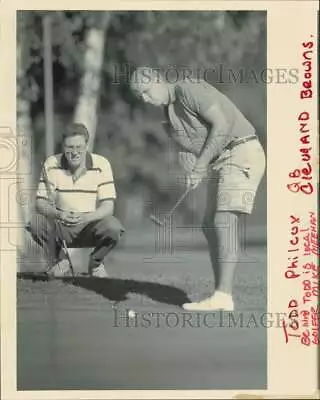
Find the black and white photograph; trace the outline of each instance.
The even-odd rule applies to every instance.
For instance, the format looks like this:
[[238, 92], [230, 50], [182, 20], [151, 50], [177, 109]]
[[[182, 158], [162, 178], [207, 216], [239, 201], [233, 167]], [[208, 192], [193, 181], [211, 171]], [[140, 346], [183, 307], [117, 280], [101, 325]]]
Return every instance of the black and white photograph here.
[[318, 226], [319, 150], [319, 4], [314, 1], [243, 0], [235, 1], [175, 2], [129, 0], [115, 3], [98, 0], [72, 2], [68, 0], [0, 0], [0, 295], [1, 397], [7, 400], [84, 399], [151, 399], [318, 398], [319, 298], [319, 239]]
[[[280, 79], [278, 71], [267, 69], [267, 11], [132, 11], [22, 10], [16, 12], [17, 68], [17, 129], [30, 146], [20, 157], [20, 168], [29, 168], [32, 172], [19, 181], [19, 210], [23, 225], [22, 243], [18, 250], [17, 291], [17, 389], [22, 391], [61, 390], [265, 390], [267, 386], [267, 328], [280, 322], [267, 310], [267, 83]], [[287, 69], [285, 79], [295, 81], [295, 71]]]

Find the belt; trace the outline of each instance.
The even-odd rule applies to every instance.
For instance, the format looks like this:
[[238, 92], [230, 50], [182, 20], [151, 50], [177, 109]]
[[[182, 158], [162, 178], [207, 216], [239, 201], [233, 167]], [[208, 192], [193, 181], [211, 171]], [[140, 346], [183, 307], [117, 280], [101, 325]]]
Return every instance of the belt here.
[[251, 135], [253, 136], [248, 136], [241, 138], [236, 138], [232, 140], [224, 148], [224, 150], [231, 150], [238, 145], [243, 144], [250, 141], [254, 140], [258, 140], [258, 137], [255, 135]]

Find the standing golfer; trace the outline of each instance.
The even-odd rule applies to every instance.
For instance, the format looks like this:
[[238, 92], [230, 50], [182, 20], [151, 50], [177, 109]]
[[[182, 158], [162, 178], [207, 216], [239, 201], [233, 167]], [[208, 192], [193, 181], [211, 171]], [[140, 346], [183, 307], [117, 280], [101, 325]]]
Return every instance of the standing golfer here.
[[[51, 156], [45, 160], [39, 183], [36, 200], [36, 208], [38, 212], [31, 220], [29, 228], [34, 239], [44, 250], [48, 258], [50, 273], [56, 276], [63, 276], [67, 274], [69, 267], [67, 260], [60, 257], [62, 238], [66, 241], [67, 246], [74, 247], [95, 247], [90, 256], [88, 271], [91, 276], [100, 277], [108, 277], [103, 264], [103, 259], [111, 249], [115, 247], [121, 235], [124, 231], [119, 221], [113, 216], [116, 197], [113, 175], [111, 167], [107, 159], [99, 155], [88, 152], [87, 146], [89, 135], [85, 126], [81, 124], [73, 124], [63, 133], [63, 153]], [[57, 230], [57, 224], [61, 226]]]
[[215, 279], [215, 289], [212, 296], [199, 302], [183, 304], [185, 310], [210, 310], [221, 309], [230, 311], [234, 309], [232, 290], [235, 266], [238, 260], [239, 242], [239, 215], [244, 214], [251, 214], [257, 190], [265, 170], [265, 155], [254, 128], [234, 104], [224, 95], [205, 81], [187, 79], [174, 84], [167, 83], [157, 70], [141, 67], [134, 72], [131, 78], [131, 87], [134, 93], [145, 102], [158, 106], [164, 106], [167, 132], [177, 147], [180, 159], [186, 171], [187, 185], [194, 188], [205, 178], [208, 182], [208, 192], [207, 207], [203, 225], [203, 231], [208, 242]]

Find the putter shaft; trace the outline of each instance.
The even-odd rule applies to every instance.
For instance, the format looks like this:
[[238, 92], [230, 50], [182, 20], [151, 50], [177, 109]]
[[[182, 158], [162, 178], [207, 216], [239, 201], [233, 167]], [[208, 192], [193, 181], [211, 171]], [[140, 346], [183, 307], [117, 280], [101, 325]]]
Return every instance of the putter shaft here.
[[166, 219], [170, 218], [176, 209], [182, 202], [187, 195], [192, 189], [192, 187], [188, 187], [185, 191], [179, 198], [176, 202], [174, 206], [172, 208], [168, 213], [164, 215], [164, 217], [162, 221], [153, 214], [150, 217], [151, 220], [155, 223], [161, 226], [164, 226], [165, 222]]

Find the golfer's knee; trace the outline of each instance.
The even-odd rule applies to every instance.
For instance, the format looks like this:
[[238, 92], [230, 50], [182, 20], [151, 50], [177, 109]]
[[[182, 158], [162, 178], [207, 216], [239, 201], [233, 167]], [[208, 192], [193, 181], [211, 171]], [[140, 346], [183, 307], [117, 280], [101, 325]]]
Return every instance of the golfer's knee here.
[[226, 229], [230, 229], [230, 227], [238, 225], [237, 224], [237, 216], [235, 213], [227, 211], [218, 211], [215, 215], [213, 219], [213, 224], [216, 229], [221, 229], [225, 230]]
[[230, 220], [229, 220], [228, 216], [229, 212], [220, 212], [218, 211], [212, 215], [208, 216], [205, 217], [202, 223], [202, 230], [205, 235], [207, 235], [214, 231], [214, 232], [218, 233], [219, 230], [224, 230], [228, 228]]
[[212, 235], [219, 236], [220, 240], [226, 237], [230, 236], [230, 232], [237, 232], [237, 215], [231, 212], [218, 211], [213, 215], [209, 218], [206, 216], [202, 223], [202, 231], [207, 237], [211, 237]]

